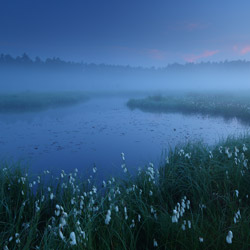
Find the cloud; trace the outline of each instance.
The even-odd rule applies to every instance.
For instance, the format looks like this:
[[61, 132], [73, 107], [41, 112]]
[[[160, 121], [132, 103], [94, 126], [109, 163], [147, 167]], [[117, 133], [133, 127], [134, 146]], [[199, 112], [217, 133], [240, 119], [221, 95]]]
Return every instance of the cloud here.
[[195, 62], [200, 59], [210, 57], [220, 52], [218, 51], [220, 50], [215, 50], [211, 51], [207, 50], [202, 53], [200, 54], [192, 54], [186, 55], [184, 56], [184, 60], [188, 62]]
[[241, 49], [240, 53], [243, 55], [248, 54], [246, 53], [250, 53], [250, 45], [246, 46], [245, 47]]

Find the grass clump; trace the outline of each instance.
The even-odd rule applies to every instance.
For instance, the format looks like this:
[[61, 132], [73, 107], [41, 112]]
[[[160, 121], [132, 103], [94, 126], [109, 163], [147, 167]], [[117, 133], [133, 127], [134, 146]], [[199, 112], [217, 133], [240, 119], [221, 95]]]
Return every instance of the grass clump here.
[[23, 92], [25, 93], [11, 94], [0, 94], [0, 113], [13, 113], [32, 112], [45, 110], [50, 108], [63, 107], [80, 103], [87, 100], [88, 98], [86, 94], [82, 92], [50, 92], [46, 93], [32, 92]]
[[143, 169], [139, 169], [137, 176], [131, 176], [127, 168], [124, 154], [122, 154], [122, 169], [126, 177], [120, 181], [113, 178], [106, 180], [101, 184], [95, 182], [95, 174], [97, 169], [93, 167], [93, 175], [85, 181], [79, 176], [77, 168], [73, 173], [66, 173], [62, 171], [58, 177], [54, 177], [46, 170], [42, 176], [33, 177], [25, 174], [21, 167], [3, 164], [0, 173], [0, 244], [5, 249], [250, 249], [250, 199], [249, 195], [250, 185], [250, 173], [248, 160], [250, 156], [250, 139], [248, 135], [237, 139], [232, 138], [211, 148], [201, 143], [188, 144], [183, 147], [177, 147], [169, 153], [161, 167], [157, 168], [151, 163]]
[[206, 94], [198, 93], [194, 94], [190, 94], [183, 95], [155, 96], [150, 96], [146, 98], [142, 99], [131, 99], [127, 102], [127, 106], [132, 109], [138, 108], [143, 111], [154, 112], [180, 112], [186, 114], [197, 114], [197, 113], [206, 115], [221, 116], [227, 119], [233, 118], [237, 118], [244, 122], [250, 122], [250, 95], [246, 94], [231, 94], [227, 93], [221, 94], [216, 94], [212, 93]]

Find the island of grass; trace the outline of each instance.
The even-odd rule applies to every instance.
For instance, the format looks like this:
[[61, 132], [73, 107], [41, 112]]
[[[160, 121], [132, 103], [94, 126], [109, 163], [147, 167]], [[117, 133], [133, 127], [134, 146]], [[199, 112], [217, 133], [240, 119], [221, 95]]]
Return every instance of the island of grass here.
[[126, 164], [124, 155], [122, 155], [122, 168], [125, 176], [123, 180], [111, 178], [98, 184], [94, 181], [97, 168], [93, 168], [93, 176], [86, 181], [79, 177], [77, 169], [72, 174], [63, 172], [57, 176], [53, 176], [46, 170], [42, 176], [28, 176], [21, 167], [1, 163], [0, 174], [0, 243], [2, 249], [98, 249], [102, 250], [125, 249], [188, 249], [250, 249], [250, 172], [249, 168], [250, 148], [250, 136], [245, 136], [238, 139], [230, 139], [211, 148], [201, 143], [194, 143], [171, 150], [159, 169], [150, 164], [140, 171], [136, 176], [130, 176]]
[[24, 93], [6, 94], [0, 94], [0, 113], [14, 113], [31, 112], [42, 111], [47, 109], [60, 107], [64, 107], [80, 103], [86, 101], [89, 97], [83, 92], [50, 92], [46, 93], [34, 92], [22, 92]]
[[250, 94], [231, 94], [227, 93], [221, 94], [211, 93], [207, 94], [198, 93], [194, 94], [158, 96], [150, 96], [146, 98], [142, 99], [131, 99], [127, 102], [127, 106], [132, 109], [136, 109], [137, 108], [143, 111], [150, 112], [179, 112], [185, 114], [199, 114], [217, 116], [221, 116], [227, 119], [233, 118], [237, 118], [244, 122], [250, 122]]

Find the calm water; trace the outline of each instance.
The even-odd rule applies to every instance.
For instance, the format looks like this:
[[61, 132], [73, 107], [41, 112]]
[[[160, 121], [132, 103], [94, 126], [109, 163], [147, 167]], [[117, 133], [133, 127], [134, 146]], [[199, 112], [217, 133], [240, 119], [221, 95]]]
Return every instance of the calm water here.
[[174, 148], [175, 144], [202, 139], [209, 144], [213, 144], [220, 139], [232, 134], [236, 135], [248, 131], [248, 127], [240, 123], [235, 119], [227, 122], [222, 118], [206, 117], [199, 115], [186, 116], [181, 114], [157, 114], [145, 113], [138, 110], [130, 111], [126, 106], [126, 98], [101, 98], [92, 100], [80, 105], [62, 109], [57, 109], [36, 113], [4, 115], [0, 115], [0, 159], [20, 159], [29, 164], [32, 172], [39, 173], [46, 169], [57, 172], [63, 169], [68, 172], [76, 168], [83, 173], [90, 173], [95, 163], [100, 177], [105, 178], [122, 173], [121, 166], [121, 152], [125, 153], [127, 166], [130, 170], [142, 167], [149, 162], [153, 162], [157, 166], [161, 159], [161, 153], [170, 146]]

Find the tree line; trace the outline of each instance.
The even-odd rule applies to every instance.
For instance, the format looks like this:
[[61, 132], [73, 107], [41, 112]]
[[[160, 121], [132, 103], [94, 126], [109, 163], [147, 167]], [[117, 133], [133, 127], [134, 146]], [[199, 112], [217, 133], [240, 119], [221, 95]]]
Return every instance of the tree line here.
[[48, 58], [44, 60], [37, 56], [35, 59], [31, 59], [25, 52], [23, 55], [14, 57], [9, 54], [0, 54], [0, 66], [21, 66], [26, 67], [49, 68], [51, 69], [56, 68], [63, 68], [80, 70], [109, 71], [137, 71], [160, 72], [193, 70], [212, 69], [219, 69], [217, 70], [226, 69], [235, 69], [250, 70], [250, 61], [243, 60], [239, 60], [229, 61], [228, 60], [217, 62], [212, 62], [188, 63], [183, 64], [177, 63], [169, 64], [164, 67], [134, 67], [127, 65], [120, 65], [100, 64], [79, 62], [65, 61], [58, 57]]

